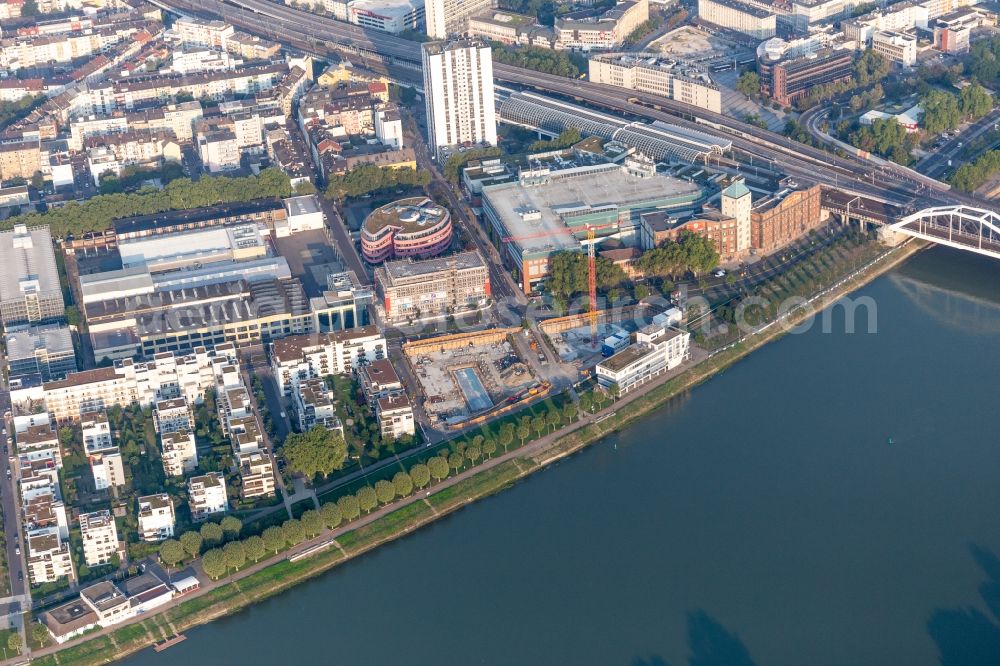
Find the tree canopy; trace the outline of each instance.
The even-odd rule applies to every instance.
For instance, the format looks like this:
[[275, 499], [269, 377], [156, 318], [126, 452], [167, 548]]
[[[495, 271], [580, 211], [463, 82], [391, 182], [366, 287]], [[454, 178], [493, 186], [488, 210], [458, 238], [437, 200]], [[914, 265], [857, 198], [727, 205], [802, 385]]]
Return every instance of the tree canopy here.
[[737, 91], [749, 97], [755, 97], [761, 93], [761, 83], [760, 78], [757, 72], [748, 70], [743, 72], [738, 78], [736, 86]]
[[954, 129], [960, 124], [962, 117], [957, 97], [945, 91], [935, 89], [928, 92], [923, 98], [921, 104], [924, 112], [923, 119], [924, 129], [930, 134], [937, 134]]
[[341, 175], [334, 175], [330, 177], [324, 193], [327, 198], [339, 200], [350, 197], [358, 197], [373, 192], [400, 187], [427, 186], [430, 182], [430, 173], [426, 171], [417, 171], [409, 167], [383, 167], [373, 164], [363, 164], [352, 169]]
[[322, 426], [318, 426], [304, 433], [292, 433], [286, 439], [281, 451], [290, 469], [300, 473], [310, 479], [318, 475], [326, 476], [333, 472], [342, 468], [347, 458], [347, 446], [343, 437], [339, 432], [330, 430]]
[[145, 188], [133, 194], [116, 193], [96, 196], [84, 202], [69, 201], [64, 206], [41, 213], [32, 213], [8, 218], [0, 222], [0, 229], [11, 229], [17, 222], [29, 225], [48, 225], [54, 237], [104, 230], [116, 219], [168, 211], [204, 207], [219, 204], [242, 202], [271, 197], [288, 197], [291, 193], [289, 177], [276, 168], [269, 168], [254, 176], [231, 178], [223, 176], [203, 176], [194, 182], [188, 178], [177, 178], [161, 189]]
[[703, 273], [719, 263], [719, 254], [712, 240], [702, 235], [689, 231], [683, 231], [677, 241], [667, 241], [660, 246], [647, 251], [636, 262], [637, 267], [646, 275], [664, 277], [681, 275], [689, 271], [695, 274]]
[[[589, 264], [587, 255], [581, 252], [567, 251], [562, 251], [552, 255], [549, 260], [550, 278], [548, 282], [548, 288], [556, 295], [565, 298], [569, 298], [576, 294], [588, 292], [589, 284]], [[597, 285], [599, 289], [605, 290], [622, 283], [626, 277], [624, 271], [609, 260], [602, 257], [596, 257], [595, 264]]]
[[571, 52], [560, 50], [556, 50], [535, 46], [524, 46], [506, 45], [499, 42], [492, 42], [492, 56], [494, 61], [545, 73], [571, 78], [578, 78], [586, 67], [586, 59]]

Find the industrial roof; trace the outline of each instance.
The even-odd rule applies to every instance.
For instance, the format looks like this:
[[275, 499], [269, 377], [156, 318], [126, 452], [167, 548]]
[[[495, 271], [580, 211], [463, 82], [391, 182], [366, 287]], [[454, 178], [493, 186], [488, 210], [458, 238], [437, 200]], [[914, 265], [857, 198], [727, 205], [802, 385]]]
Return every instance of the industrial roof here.
[[27, 228], [19, 224], [14, 230], [0, 232], [0, 265], [3, 269], [0, 273], [0, 302], [21, 298], [26, 291], [33, 290], [44, 293], [49, 292], [61, 292], [50, 230], [45, 226]]

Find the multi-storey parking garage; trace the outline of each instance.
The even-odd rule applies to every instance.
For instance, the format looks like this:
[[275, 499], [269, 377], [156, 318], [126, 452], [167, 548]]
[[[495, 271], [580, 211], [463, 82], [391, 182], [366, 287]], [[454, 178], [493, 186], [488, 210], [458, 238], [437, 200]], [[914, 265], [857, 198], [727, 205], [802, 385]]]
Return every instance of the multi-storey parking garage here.
[[705, 161], [709, 156], [722, 154], [731, 149], [733, 143], [727, 139], [679, 126], [662, 123], [651, 125], [638, 122], [631, 122], [582, 107], [526, 92], [512, 92], [501, 101], [497, 116], [503, 121], [557, 134], [568, 128], [577, 128], [582, 134], [617, 141], [656, 160], [672, 160], [688, 162]]

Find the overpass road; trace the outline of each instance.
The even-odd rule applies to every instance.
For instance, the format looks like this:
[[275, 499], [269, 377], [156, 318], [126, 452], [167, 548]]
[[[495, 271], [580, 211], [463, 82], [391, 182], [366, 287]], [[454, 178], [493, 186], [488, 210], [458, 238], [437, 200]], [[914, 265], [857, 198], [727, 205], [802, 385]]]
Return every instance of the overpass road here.
[[[840, 157], [723, 115], [664, 98], [605, 85], [570, 79], [495, 63], [494, 76], [496, 80], [619, 112], [638, 119], [667, 122], [705, 130], [714, 128], [733, 140], [734, 152], [773, 165], [794, 178], [820, 183], [843, 191], [913, 208], [935, 205], [960, 204], [981, 207], [990, 205], [979, 197], [949, 190], [947, 185], [915, 179], [912, 173], [888, 165], [876, 166], [855, 157]], [[221, 18], [241, 28], [312, 53], [348, 52], [369, 60], [404, 69], [411, 80], [420, 75], [420, 44], [396, 36], [366, 29], [266, 0], [154, 0], [154, 4], [175, 12], [211, 18]]]

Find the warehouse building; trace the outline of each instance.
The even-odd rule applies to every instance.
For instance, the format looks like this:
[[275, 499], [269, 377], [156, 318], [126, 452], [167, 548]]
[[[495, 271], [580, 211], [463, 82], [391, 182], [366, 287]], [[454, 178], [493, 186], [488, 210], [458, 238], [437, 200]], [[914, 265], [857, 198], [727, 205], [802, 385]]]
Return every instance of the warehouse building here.
[[4, 267], [0, 280], [0, 321], [5, 327], [11, 324], [34, 323], [63, 317], [65, 305], [60, 284], [51, 234], [48, 226], [29, 227], [18, 223], [13, 230], [0, 232], [0, 266]]

